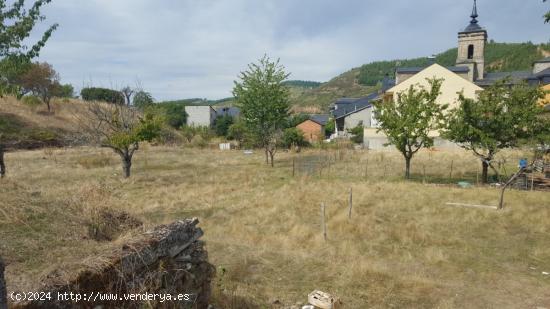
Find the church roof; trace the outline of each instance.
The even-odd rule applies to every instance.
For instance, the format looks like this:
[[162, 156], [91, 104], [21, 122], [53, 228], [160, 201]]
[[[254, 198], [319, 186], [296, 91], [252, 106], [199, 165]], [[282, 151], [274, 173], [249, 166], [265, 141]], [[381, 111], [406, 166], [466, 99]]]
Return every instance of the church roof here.
[[[395, 72], [403, 74], [410, 73], [417, 73], [427, 68], [428, 67], [400, 67], [402, 68], [397, 68]], [[455, 73], [467, 73], [469, 72], [469, 68], [464, 66], [452, 66], [448, 67], [445, 67], [449, 70]]]
[[478, 23], [477, 17], [479, 17], [478, 13], [477, 12], [477, 2], [478, 1], [474, 0], [474, 4], [471, 16], [470, 15], [471, 19], [470, 24], [460, 33], [466, 33], [477, 32], [486, 31], [485, 29], [481, 27]]

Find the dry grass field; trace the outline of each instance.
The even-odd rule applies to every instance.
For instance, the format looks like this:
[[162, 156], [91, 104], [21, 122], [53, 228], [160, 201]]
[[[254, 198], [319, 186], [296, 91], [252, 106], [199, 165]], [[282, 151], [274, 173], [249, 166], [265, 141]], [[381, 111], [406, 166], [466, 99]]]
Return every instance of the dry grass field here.
[[[452, 183], [465, 179], [475, 183], [478, 164], [470, 154], [463, 152], [422, 152], [413, 161], [414, 181], [402, 181], [403, 161], [395, 152], [337, 151], [310, 150], [300, 154], [282, 153], [276, 155], [276, 168], [265, 167], [260, 151], [250, 156], [240, 152], [144, 146], [136, 155], [131, 179], [123, 181], [118, 156], [105, 149], [88, 148], [56, 149], [7, 153], [8, 177], [0, 181], [0, 253], [7, 261], [8, 289], [38, 288], [42, 279], [55, 270], [57, 274], [72, 271], [114, 243], [96, 242], [86, 236], [91, 213], [104, 206], [127, 211], [145, 222], [146, 227], [194, 216], [200, 219], [211, 262], [217, 267], [218, 276], [214, 283], [214, 301], [222, 308], [280, 308], [272, 304], [276, 299], [287, 306], [306, 302], [308, 292], [318, 289], [337, 295], [348, 308], [550, 308], [550, 276], [541, 273], [550, 271], [550, 192], [510, 191], [506, 193], [505, 210], [447, 207], [446, 202], [497, 205], [498, 189], [478, 186], [462, 189]], [[510, 174], [522, 153], [506, 152], [500, 158]], [[328, 239], [323, 241], [320, 214], [320, 203], [326, 203]], [[347, 218], [349, 188], [353, 188], [354, 206], [351, 220]], [[320, 170], [313, 164], [328, 157], [334, 162]], [[293, 158], [296, 175], [292, 176]]]

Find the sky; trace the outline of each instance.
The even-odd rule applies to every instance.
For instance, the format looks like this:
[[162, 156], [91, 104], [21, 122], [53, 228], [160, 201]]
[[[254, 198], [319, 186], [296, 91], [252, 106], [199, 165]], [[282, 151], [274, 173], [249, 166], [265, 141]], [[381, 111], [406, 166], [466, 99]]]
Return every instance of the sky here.
[[[290, 79], [326, 81], [352, 68], [374, 61], [429, 56], [457, 46], [457, 32], [468, 26], [473, 0], [223, 0], [54, 0], [42, 10], [46, 18], [35, 30], [31, 39], [36, 39], [51, 23], [58, 23], [59, 27], [42, 51], [38, 60], [51, 63], [60, 74], [62, 82], [73, 84], [77, 90], [86, 86], [92, 86], [119, 89], [127, 85], [138, 86], [151, 93], [157, 101], [190, 98], [218, 99], [231, 96], [233, 82], [249, 63], [254, 62], [266, 54], [273, 59], [279, 59], [291, 75]], [[478, 0], [479, 24], [488, 30], [490, 39], [500, 42], [550, 42], [550, 24], [544, 24], [542, 17], [550, 5], [539, 0]]]

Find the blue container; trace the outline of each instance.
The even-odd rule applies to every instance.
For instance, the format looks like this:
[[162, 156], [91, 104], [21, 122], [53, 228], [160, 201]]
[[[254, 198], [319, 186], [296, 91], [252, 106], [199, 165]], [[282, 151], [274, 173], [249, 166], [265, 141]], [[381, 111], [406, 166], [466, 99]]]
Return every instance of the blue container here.
[[519, 167], [522, 168], [527, 168], [528, 164], [528, 163], [527, 159], [520, 159], [519, 163]]

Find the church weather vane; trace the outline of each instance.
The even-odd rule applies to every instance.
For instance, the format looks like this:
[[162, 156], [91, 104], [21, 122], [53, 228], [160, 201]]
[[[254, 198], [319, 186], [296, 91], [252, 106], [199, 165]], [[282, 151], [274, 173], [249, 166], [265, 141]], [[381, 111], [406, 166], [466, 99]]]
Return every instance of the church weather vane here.
[[477, 10], [477, 0], [474, 0], [474, 4], [471, 17], [472, 18], [471, 22], [472, 24], [476, 24], [478, 23], [477, 19], [478, 15]]

